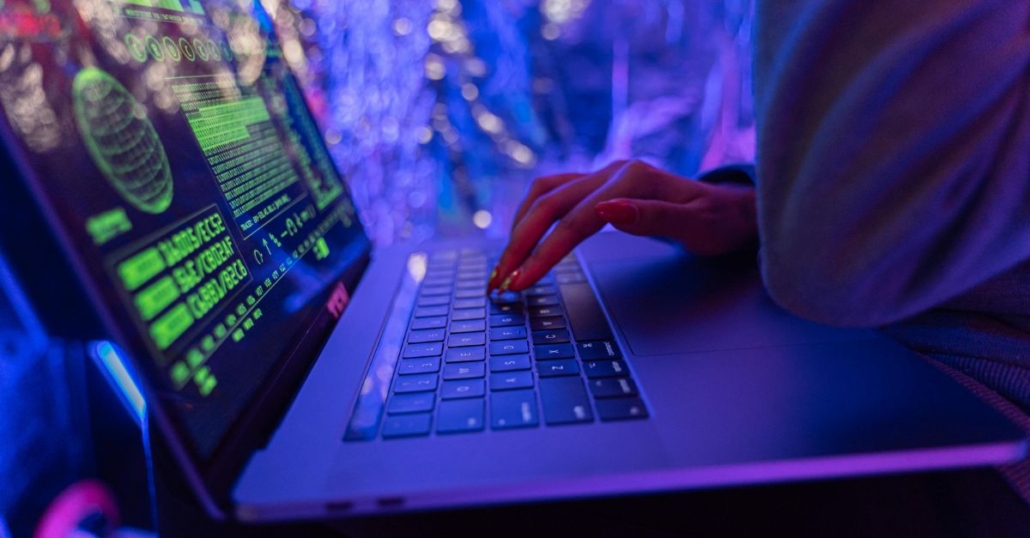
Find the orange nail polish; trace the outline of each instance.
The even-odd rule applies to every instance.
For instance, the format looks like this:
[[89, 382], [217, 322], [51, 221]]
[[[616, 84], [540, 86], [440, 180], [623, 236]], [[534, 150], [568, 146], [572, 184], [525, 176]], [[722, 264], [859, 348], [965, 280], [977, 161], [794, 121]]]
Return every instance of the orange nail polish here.
[[512, 282], [518, 275], [520, 271], [517, 270], [512, 273], [506, 278], [504, 280], [499, 287], [499, 291], [502, 293], [507, 292]]
[[508, 291], [511, 286], [518, 283], [522, 274], [522, 270], [517, 268], [505, 281], [503, 287], [503, 291]]

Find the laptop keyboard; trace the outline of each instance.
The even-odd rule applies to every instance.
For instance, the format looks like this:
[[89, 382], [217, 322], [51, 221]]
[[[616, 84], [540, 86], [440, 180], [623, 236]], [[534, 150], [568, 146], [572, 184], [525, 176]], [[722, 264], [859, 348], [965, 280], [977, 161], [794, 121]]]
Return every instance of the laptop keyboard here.
[[429, 259], [386, 402], [381, 431], [382, 439], [499, 430], [647, 418], [648, 412], [601, 308], [576, 259], [570, 255], [533, 287], [521, 293], [510, 292], [493, 297], [485, 297], [487, 278], [496, 261], [483, 252], [469, 250], [436, 254]]

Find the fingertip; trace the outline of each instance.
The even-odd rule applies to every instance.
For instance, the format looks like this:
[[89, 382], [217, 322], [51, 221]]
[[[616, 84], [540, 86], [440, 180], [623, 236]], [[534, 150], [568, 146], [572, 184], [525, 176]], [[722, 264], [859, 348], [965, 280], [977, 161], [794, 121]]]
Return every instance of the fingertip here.
[[503, 293], [507, 292], [511, 288], [512, 282], [518, 278], [521, 274], [521, 270], [517, 269], [505, 278], [500, 285], [499, 290], [498, 288], [499, 293]]
[[500, 265], [499, 262], [493, 269], [488, 279], [487, 288], [487, 295], [496, 289]]
[[520, 268], [514, 271], [505, 281], [506, 286], [503, 286], [503, 291], [511, 291], [518, 292], [529, 286], [525, 284], [527, 272]]

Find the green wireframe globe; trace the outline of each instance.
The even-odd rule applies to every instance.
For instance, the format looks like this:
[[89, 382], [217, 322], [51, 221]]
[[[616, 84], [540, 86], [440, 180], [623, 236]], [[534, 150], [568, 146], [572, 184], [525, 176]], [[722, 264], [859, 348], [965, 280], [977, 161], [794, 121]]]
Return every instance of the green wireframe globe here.
[[173, 186], [169, 163], [163, 147], [153, 126], [146, 117], [142, 107], [122, 85], [107, 73], [97, 68], [89, 67], [79, 72], [73, 83], [74, 107], [78, 128], [94, 162], [111, 184], [127, 202], [142, 211], [155, 214], [165, 211], [173, 199]]

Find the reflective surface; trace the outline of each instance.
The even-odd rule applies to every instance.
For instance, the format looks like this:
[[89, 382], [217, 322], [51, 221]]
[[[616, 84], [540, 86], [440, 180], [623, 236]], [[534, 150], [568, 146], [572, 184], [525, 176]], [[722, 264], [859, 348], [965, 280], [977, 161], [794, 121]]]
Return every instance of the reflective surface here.
[[249, 2], [138, 1], [124, 2], [81, 0], [69, 3], [7, 1], [0, 3], [0, 100], [5, 140], [48, 216], [65, 241], [66, 253], [89, 286], [113, 336], [142, 366], [149, 385], [163, 398], [173, 420], [202, 457], [210, 454], [259, 389], [299, 340], [328, 296], [327, 289], [364, 255], [368, 246], [342, 177], [338, 174], [298, 85], [285, 65], [265, 13]]
[[470, 234], [502, 235], [509, 229], [511, 214], [531, 178], [548, 172], [596, 169], [616, 158], [641, 158], [688, 176], [724, 163], [752, 161], [754, 153], [750, 82], [750, 0], [658, 0], [605, 2], [586, 0], [356, 0], [345, 2], [264, 0], [296, 55], [291, 63], [317, 86], [308, 94], [318, 110], [334, 156], [350, 177], [358, 207], [373, 239], [381, 246], [404, 238]]

